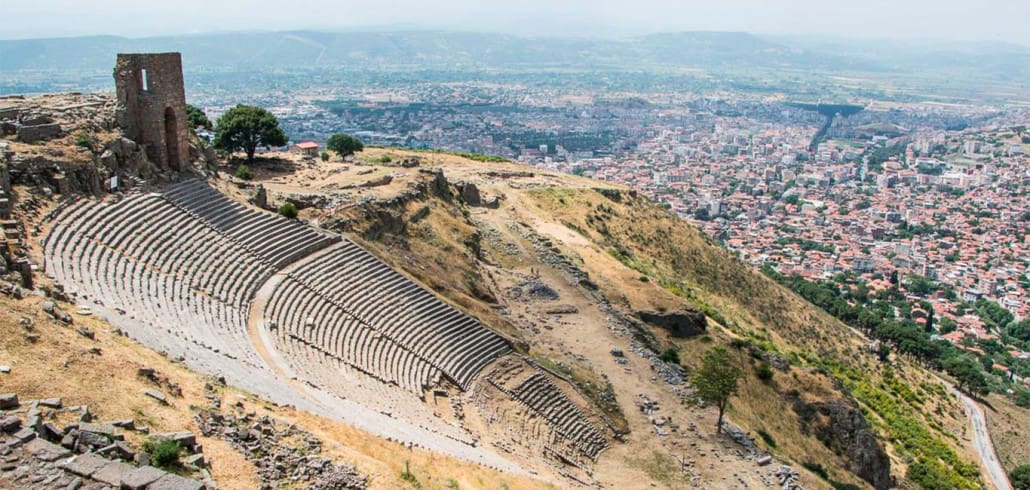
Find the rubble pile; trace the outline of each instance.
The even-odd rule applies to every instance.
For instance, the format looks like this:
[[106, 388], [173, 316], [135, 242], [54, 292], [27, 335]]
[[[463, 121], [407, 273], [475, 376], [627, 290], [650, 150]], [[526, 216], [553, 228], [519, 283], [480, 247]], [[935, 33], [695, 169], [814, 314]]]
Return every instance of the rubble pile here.
[[[203, 480], [195, 480], [151, 466], [151, 453], [135, 448], [125, 440], [125, 430], [148, 434], [149, 427], [137, 427], [132, 419], [97, 423], [87, 406], [64, 406], [60, 397], [20, 402], [16, 394], [0, 394], [0, 478], [13, 484], [13, 488], [110, 489], [145, 490], [199, 490], [216, 488], [203, 458], [202, 449], [191, 432], [151, 435], [151, 441], [174, 440], [187, 454], [178, 473], [198, 473]], [[55, 421], [69, 419], [77, 420], [60, 427]]]
[[267, 416], [258, 417], [250, 413], [223, 413], [210, 409], [197, 412], [195, 417], [202, 433], [206, 436], [217, 437], [226, 441], [255, 466], [262, 483], [261, 489], [280, 488], [285, 485], [292, 486], [305, 481], [311, 488], [328, 489], [363, 489], [367, 484], [367, 478], [359, 473], [353, 466], [343, 463], [335, 463], [319, 455], [322, 448], [320, 441], [305, 430], [291, 424], [279, 423]]
[[115, 102], [110, 96], [99, 94], [59, 94], [32, 98], [8, 97], [0, 99], [0, 136], [9, 135], [17, 135], [18, 140], [24, 143], [33, 143], [60, 137], [77, 128], [84, 128], [90, 130], [110, 131], [115, 128], [114, 112]]

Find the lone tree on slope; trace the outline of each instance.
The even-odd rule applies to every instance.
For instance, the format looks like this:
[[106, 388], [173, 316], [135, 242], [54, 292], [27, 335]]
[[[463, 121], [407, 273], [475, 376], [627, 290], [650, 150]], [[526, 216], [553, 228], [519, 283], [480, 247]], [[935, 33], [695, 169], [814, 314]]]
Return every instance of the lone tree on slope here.
[[701, 369], [697, 370], [692, 380], [695, 387], [697, 398], [707, 403], [715, 404], [718, 409], [717, 433], [721, 432], [722, 419], [729, 399], [738, 390], [738, 380], [743, 374], [742, 370], [734, 364], [729, 352], [722, 346], [712, 348], [703, 356]]
[[230, 152], [240, 150], [246, 152], [248, 164], [254, 161], [254, 154], [258, 146], [269, 147], [286, 145], [287, 137], [281, 128], [276, 117], [264, 108], [244, 105], [238, 105], [228, 111], [218, 119], [215, 137], [215, 147]]
[[357, 138], [344, 133], [338, 133], [331, 136], [327, 141], [327, 149], [337, 153], [341, 158], [352, 154], [358, 151], [362, 151], [364, 147], [362, 142]]

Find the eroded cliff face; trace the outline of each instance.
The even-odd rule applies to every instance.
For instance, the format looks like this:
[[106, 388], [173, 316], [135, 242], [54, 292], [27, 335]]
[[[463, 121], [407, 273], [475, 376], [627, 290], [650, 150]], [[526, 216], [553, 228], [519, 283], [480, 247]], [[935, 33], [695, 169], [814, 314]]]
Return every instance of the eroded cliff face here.
[[798, 415], [803, 429], [806, 433], [815, 435], [824, 445], [846, 461], [851, 471], [877, 489], [882, 490], [892, 487], [892, 480], [890, 474], [890, 459], [860, 410], [852, 401], [842, 399], [819, 402], [806, 402], [799, 398], [793, 398], [793, 409]]

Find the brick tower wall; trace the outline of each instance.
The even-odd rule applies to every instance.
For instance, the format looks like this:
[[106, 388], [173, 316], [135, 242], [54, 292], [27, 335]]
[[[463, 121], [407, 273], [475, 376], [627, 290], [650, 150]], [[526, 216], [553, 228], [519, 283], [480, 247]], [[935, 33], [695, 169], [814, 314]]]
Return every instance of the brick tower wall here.
[[156, 54], [118, 54], [114, 74], [118, 104], [117, 121], [125, 135], [145, 147], [148, 158], [162, 167], [177, 170], [185, 168], [188, 163], [189, 154], [185, 96], [181, 57], [180, 53], [160, 53]]

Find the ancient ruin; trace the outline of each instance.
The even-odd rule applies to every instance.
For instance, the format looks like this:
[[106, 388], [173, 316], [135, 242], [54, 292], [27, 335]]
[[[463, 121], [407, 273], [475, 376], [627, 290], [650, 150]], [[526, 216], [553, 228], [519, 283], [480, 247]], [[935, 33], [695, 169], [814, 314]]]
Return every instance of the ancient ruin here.
[[189, 156], [185, 94], [180, 53], [161, 53], [157, 54], [118, 54], [114, 75], [118, 105], [116, 116], [119, 125], [126, 136], [139, 144], [144, 145], [149, 159], [160, 166], [177, 170], [184, 168]]
[[[222, 375], [232, 383], [276, 401], [331, 414], [368, 431], [514, 472], [521, 470], [496, 455], [478, 449], [477, 436], [463, 425], [462, 395], [490, 388], [513, 407], [529, 407], [529, 417], [540, 420], [551, 444], [546, 448], [561, 461], [580, 463], [594, 460], [608, 445], [606, 437], [557, 384], [541, 371], [528, 366], [526, 382], [509, 387], [482, 374], [497, 363], [526, 365], [512, 351], [511, 342], [402, 275], [350, 239], [236, 203], [202, 181], [193, 178], [152, 193], [134, 192], [106, 199], [72, 199], [52, 212], [53, 228], [43, 244], [47, 271], [80, 301], [90, 301], [96, 312], [142, 343], [181, 359], [198, 371]], [[429, 403], [449, 399], [451, 416], [440, 417]], [[310, 389], [298, 390], [288, 379], [301, 379]]]

